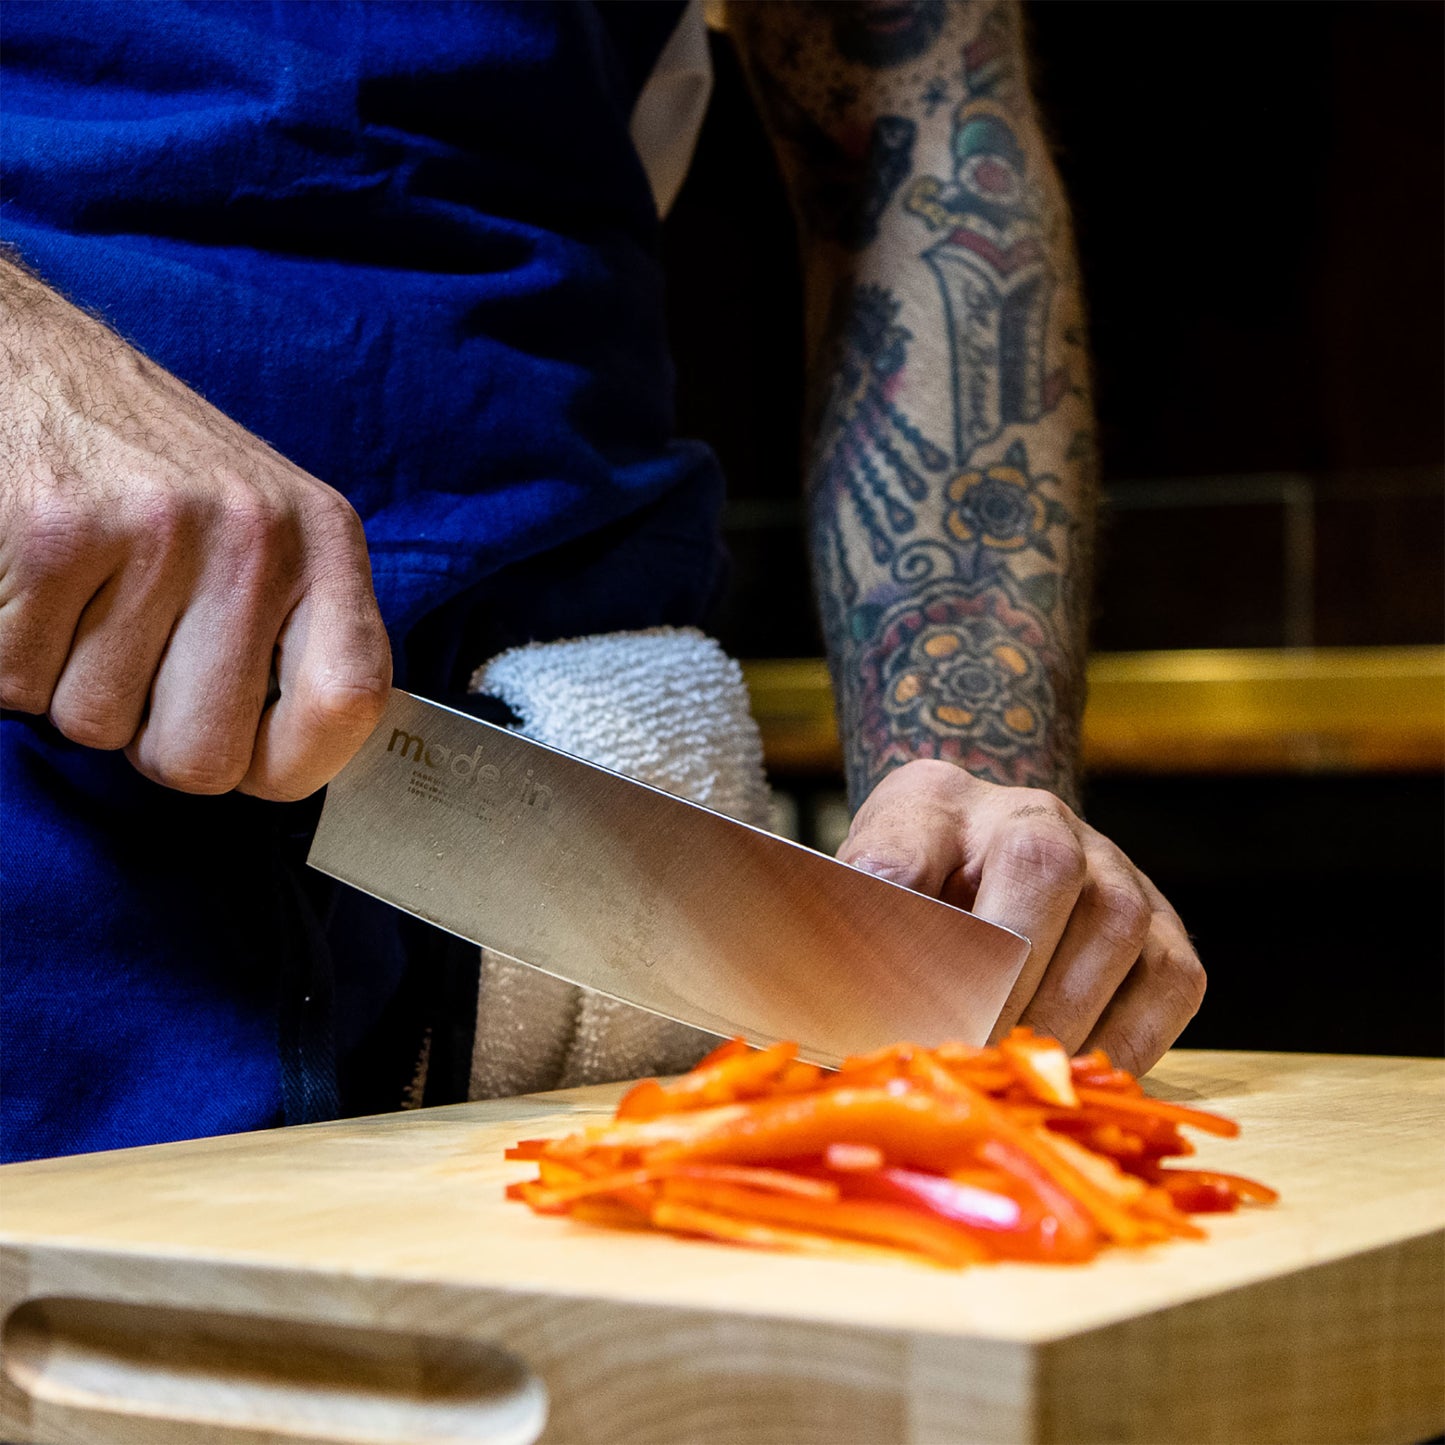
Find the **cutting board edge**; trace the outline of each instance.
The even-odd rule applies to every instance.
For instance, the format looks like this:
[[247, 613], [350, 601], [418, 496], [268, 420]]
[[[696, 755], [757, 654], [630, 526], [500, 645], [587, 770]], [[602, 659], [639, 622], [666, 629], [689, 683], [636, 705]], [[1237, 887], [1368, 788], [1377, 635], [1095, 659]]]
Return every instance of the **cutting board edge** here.
[[[997, 1438], [1023, 1445], [1067, 1445], [1096, 1437], [1133, 1445], [1185, 1439], [1229, 1445], [1242, 1438], [1308, 1438], [1320, 1445], [1406, 1438], [1411, 1428], [1434, 1426], [1436, 1404], [1420, 1368], [1421, 1348], [1409, 1349], [1398, 1291], [1412, 1289], [1416, 1303], [1438, 1285], [1445, 1231], [1434, 1230], [1366, 1252], [1209, 1296], [1178, 1300], [1159, 1309], [1054, 1339], [1028, 1341], [943, 1333], [925, 1327], [856, 1329], [848, 1325], [772, 1313], [716, 1318], [705, 1308], [617, 1299], [574, 1300], [561, 1324], [544, 1302], [498, 1286], [433, 1288], [401, 1334], [454, 1337], [502, 1345], [530, 1366], [553, 1393], [557, 1415], [544, 1440], [662, 1445], [665, 1437], [638, 1431], [642, 1392], [625, 1380], [629, 1349], [664, 1350], [664, 1377], [679, 1409], [706, 1419], [718, 1406], [719, 1378], [696, 1365], [698, 1340], [739, 1355], [745, 1379], [786, 1396], [803, 1380], [855, 1391], [873, 1426], [849, 1438], [917, 1444]], [[384, 1281], [334, 1275], [319, 1283], [302, 1272], [233, 1262], [209, 1272], [180, 1272], [170, 1279], [169, 1308], [398, 1333], [396, 1321], [378, 1313], [376, 1293]], [[127, 1259], [109, 1251], [22, 1256], [10, 1245], [0, 1260], [4, 1317], [24, 1299], [79, 1297], [155, 1305], [155, 1267], [127, 1282]], [[1267, 1389], [1240, 1392], [1232, 1376], [1228, 1412], [1213, 1403], [1219, 1382], [1194, 1361], [1232, 1358], [1231, 1370], [1264, 1368], [1250, 1360], [1258, 1335], [1295, 1338], [1308, 1337], [1315, 1374], [1306, 1384], [1265, 1375]], [[1322, 1275], [1330, 1279], [1325, 1294], [1362, 1288], [1379, 1336], [1373, 1352], [1359, 1352], [1346, 1337], [1298, 1327], [1320, 1309]], [[0, 1426], [9, 1438], [29, 1438], [32, 1421], [107, 1419], [106, 1412], [42, 1400], [36, 1408], [7, 1380], [0, 1384]], [[608, 1419], [629, 1422], [593, 1432], [597, 1363], [576, 1345], [584, 1337], [625, 1367], [604, 1393]], [[1240, 1434], [1246, 1416], [1255, 1423], [1309, 1420], [1309, 1434]], [[1371, 1429], [1344, 1424], [1346, 1399], [1362, 1393], [1374, 1399]], [[260, 1302], [280, 1291], [283, 1274], [300, 1292], [292, 1309]], [[766, 1377], [747, 1375], [747, 1360], [766, 1361]], [[1323, 1401], [1314, 1392], [1321, 1372], [1332, 1384]], [[1414, 1366], [1406, 1380], [1395, 1361], [1398, 1355]], [[79, 1432], [64, 1438], [131, 1438]], [[1437, 1354], [1442, 1342], [1432, 1337], [1424, 1355]], [[1228, 1295], [1254, 1295], [1243, 1307]], [[1256, 1335], [1239, 1323], [1252, 1314]], [[1335, 1387], [1338, 1370], [1354, 1371]]]
[[[158, 1298], [141, 1284], [135, 1291], [96, 1294], [96, 1298], [187, 1307], [214, 1307], [218, 1282], [245, 1298], [268, 1280], [305, 1282], [315, 1292], [318, 1282], [344, 1281], [380, 1295], [413, 1289], [460, 1299], [581, 1303], [658, 1312], [711, 1312], [734, 1321], [802, 1328], [835, 1327], [946, 1344], [975, 1343], [1035, 1351], [1063, 1344], [1129, 1323], [1267, 1285], [1276, 1280], [1309, 1274], [1348, 1259], [1367, 1257], [1436, 1239], [1445, 1250], [1445, 1219], [1378, 1236], [1368, 1249], [1338, 1238], [1309, 1260], [1280, 1269], [1263, 1258], [1241, 1273], [1214, 1278], [1140, 1308], [1137, 1301], [1078, 1312], [1071, 1318], [1032, 1329], [1007, 1327], [983, 1330], [965, 1323], [951, 1329], [934, 1321], [840, 1319], [836, 1314], [757, 1302], [744, 1305], [704, 1306], [665, 1294], [627, 1293], [594, 1287], [586, 1292], [537, 1278], [487, 1281], [401, 1269], [369, 1273], [304, 1264], [294, 1260], [143, 1246], [83, 1244], [61, 1237], [17, 1238], [0, 1229], [0, 1329], [13, 1306], [8, 1300], [6, 1259], [18, 1261], [28, 1280], [34, 1276], [36, 1259], [59, 1261], [58, 1275], [104, 1280], [153, 1270], [194, 1280], [196, 1292]], [[1002, 1263], [985, 1269], [1012, 1272], [1047, 1283], [1059, 1267]], [[837, 1271], [857, 1271], [860, 1287], [883, 1272], [868, 1266], [837, 1264]], [[668, 1240], [668, 1244], [711, 1254], [719, 1247], [705, 1241]], [[1207, 1249], [1210, 1241], [1184, 1241], [1155, 1247], [1160, 1251]], [[348, 1314], [333, 1321], [388, 1327], [389, 1320]], [[399, 1327], [428, 1333], [427, 1324], [407, 1322]], [[24, 1299], [44, 1297], [28, 1287]], [[779, 1255], [777, 1261], [786, 1267], [795, 1261]]]

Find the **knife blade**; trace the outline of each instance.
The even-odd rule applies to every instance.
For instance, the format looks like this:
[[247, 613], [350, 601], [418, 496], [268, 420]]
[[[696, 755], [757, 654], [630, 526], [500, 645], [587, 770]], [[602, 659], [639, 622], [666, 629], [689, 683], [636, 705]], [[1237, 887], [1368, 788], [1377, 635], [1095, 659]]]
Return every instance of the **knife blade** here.
[[757, 1045], [795, 1038], [803, 1057], [825, 1064], [899, 1040], [984, 1042], [1029, 954], [1027, 938], [793, 843], [496, 726], [395, 689], [376, 731], [329, 786], [308, 861], [311, 866], [445, 929], [550, 974], [716, 1034], [740, 1034]]

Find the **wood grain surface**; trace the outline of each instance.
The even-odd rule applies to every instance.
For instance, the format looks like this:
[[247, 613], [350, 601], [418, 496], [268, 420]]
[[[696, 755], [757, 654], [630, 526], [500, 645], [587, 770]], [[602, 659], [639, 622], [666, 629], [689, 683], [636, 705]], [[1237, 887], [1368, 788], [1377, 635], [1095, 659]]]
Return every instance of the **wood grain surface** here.
[[1279, 1205], [1206, 1222], [1211, 1239], [1110, 1254], [1084, 1267], [998, 1265], [961, 1272], [788, 1257], [537, 1217], [501, 1197], [502, 1184], [535, 1170], [500, 1158], [515, 1138], [566, 1132], [609, 1112], [619, 1088], [593, 1089], [0, 1168], [0, 1317], [5, 1321], [0, 1437], [8, 1441], [460, 1441], [742, 1445], [971, 1442], [1413, 1442], [1445, 1430], [1445, 1065], [1433, 1061], [1179, 1051], [1149, 1078], [1152, 1093], [1221, 1110], [1245, 1125], [1239, 1141], [1199, 1140], [1199, 1162], [1257, 1176], [1283, 1191]]

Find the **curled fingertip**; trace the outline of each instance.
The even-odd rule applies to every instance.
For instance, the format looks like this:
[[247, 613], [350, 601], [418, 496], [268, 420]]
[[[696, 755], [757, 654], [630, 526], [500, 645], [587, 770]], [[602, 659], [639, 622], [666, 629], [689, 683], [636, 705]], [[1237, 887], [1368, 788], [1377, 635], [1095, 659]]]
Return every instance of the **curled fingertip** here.
[[915, 861], [899, 857], [864, 852], [854, 856], [842, 856], [840, 860], [859, 870], [895, 883], [910, 887], [916, 883], [920, 874], [920, 869]]

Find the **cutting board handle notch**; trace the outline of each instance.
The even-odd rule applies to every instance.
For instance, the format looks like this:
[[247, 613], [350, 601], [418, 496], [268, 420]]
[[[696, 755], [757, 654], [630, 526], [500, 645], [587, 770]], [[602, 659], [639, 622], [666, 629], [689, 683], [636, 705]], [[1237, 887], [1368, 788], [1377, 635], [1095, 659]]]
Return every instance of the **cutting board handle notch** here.
[[305, 1441], [343, 1441], [369, 1445], [533, 1445], [547, 1421], [547, 1394], [541, 1381], [518, 1357], [493, 1344], [438, 1335], [74, 1297], [31, 1298], [10, 1313], [3, 1330], [4, 1371], [28, 1400], [32, 1427], [64, 1420], [83, 1428], [71, 1438], [130, 1440], [143, 1420], [205, 1429], [207, 1439], [260, 1431]]

